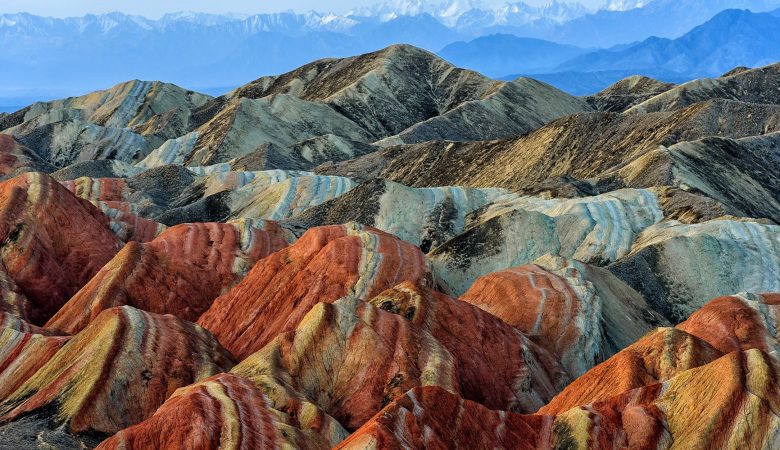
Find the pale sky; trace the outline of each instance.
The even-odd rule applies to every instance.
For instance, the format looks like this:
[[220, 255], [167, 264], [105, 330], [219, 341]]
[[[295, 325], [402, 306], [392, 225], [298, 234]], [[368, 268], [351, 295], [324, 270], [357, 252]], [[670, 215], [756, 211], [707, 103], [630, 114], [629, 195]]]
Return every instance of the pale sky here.
[[[79, 16], [89, 13], [101, 13], [117, 11], [154, 18], [168, 12], [189, 11], [216, 13], [252, 13], [275, 12], [290, 10], [302, 11], [315, 10], [323, 12], [343, 13], [356, 6], [363, 6], [377, 3], [379, 0], [270, 0], [0, 0], [0, 13], [28, 12], [33, 14], [58, 17]], [[605, 0], [580, 0], [583, 5], [594, 7], [602, 5]], [[527, 4], [536, 5], [547, 4], [550, 0], [525, 0]], [[504, 3], [511, 0], [490, 0], [494, 3]]]

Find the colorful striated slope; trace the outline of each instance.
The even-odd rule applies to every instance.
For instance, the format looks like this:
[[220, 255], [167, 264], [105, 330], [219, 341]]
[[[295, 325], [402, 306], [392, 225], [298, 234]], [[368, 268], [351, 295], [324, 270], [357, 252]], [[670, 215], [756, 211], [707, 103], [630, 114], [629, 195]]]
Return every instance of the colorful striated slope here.
[[593, 264], [606, 264], [628, 254], [636, 237], [641, 231], [663, 219], [663, 214], [653, 193], [646, 190], [627, 189], [591, 197], [567, 199], [548, 199], [510, 194], [479, 210], [470, 217], [463, 233], [431, 251], [429, 256], [437, 274], [458, 294], [465, 292], [478, 277], [495, 271], [529, 263], [546, 254], [555, 254]]
[[610, 270], [642, 294], [651, 306], [675, 324], [683, 321], [712, 298], [744, 292], [780, 292], [780, 226], [762, 224], [747, 220], [724, 220], [707, 221], [700, 224], [686, 225], [673, 221], [664, 222], [651, 227], [638, 236], [630, 254], [610, 266]]
[[34, 152], [28, 148], [20, 144], [13, 136], [5, 134], [0, 134], [0, 177], [10, 177], [18, 175], [24, 172], [37, 172], [35, 171], [49, 172], [53, 170], [53, 167]]
[[412, 448], [466, 448], [476, 450], [510, 449], [525, 450], [544, 448], [545, 436], [550, 420], [537, 416], [528, 416], [489, 409], [478, 403], [466, 400], [444, 389], [433, 386], [415, 388], [391, 403], [336, 448], [342, 450], [352, 449], [393, 450]]
[[184, 449], [199, 450], [268, 450], [280, 448], [292, 448], [305, 450], [328, 449], [343, 439], [347, 433], [331, 418], [329, 424], [335, 429], [321, 430], [301, 429], [299, 421], [307, 418], [291, 417], [270, 407], [268, 400], [248, 379], [232, 374], [219, 374], [198, 383], [179, 389], [146, 421], [121, 431], [98, 446], [98, 450]]
[[412, 188], [382, 179], [373, 179], [361, 184], [345, 194], [325, 203], [308, 209], [290, 219], [291, 222], [307, 227], [337, 224], [354, 221], [380, 229], [418, 246], [425, 252], [447, 241], [463, 231], [467, 215], [508, 192], [501, 189], [472, 189], [456, 187]]
[[654, 448], [685, 449], [714, 448], [721, 449], [774, 448], [780, 427], [777, 412], [780, 408], [780, 380], [778, 376], [780, 369], [776, 360], [757, 349], [741, 352], [733, 352], [703, 366], [682, 372], [663, 384], [656, 384], [628, 392], [605, 401], [575, 408], [559, 415], [552, 428], [559, 446], [564, 444], [571, 448], [628, 448], [647, 449]]
[[1, 255], [7, 273], [30, 303], [29, 320], [37, 324], [43, 323], [108, 262], [120, 248], [120, 242], [109, 230], [107, 217], [86, 201], [76, 197], [52, 178], [42, 174], [32, 173], [22, 175], [0, 184], [0, 238], [3, 243]]
[[171, 228], [154, 240], [145, 244], [129, 243], [82, 289], [49, 320], [46, 327], [73, 334], [79, 332], [104, 310], [117, 306], [128, 305], [158, 314], [172, 314], [182, 319], [194, 321], [211, 306], [212, 301], [238, 283], [256, 262], [287, 245], [281, 228], [273, 222], [258, 222], [245, 220], [228, 224], [214, 223], [186, 224]]
[[723, 353], [714, 348], [704, 341], [683, 331], [672, 328], [659, 328], [604, 362], [590, 370], [575, 380], [539, 411], [544, 414], [557, 415], [577, 406], [596, 403], [635, 389], [665, 381], [684, 371], [707, 364], [721, 357]]
[[86, 438], [109, 435], [148, 418], [176, 389], [232, 368], [232, 358], [206, 330], [168, 315], [162, 316], [148, 313], [128, 307], [107, 309], [85, 329], [62, 346], [56, 354], [11, 394], [0, 406], [0, 432], [11, 439], [31, 432], [58, 431], [78, 439], [81, 434]]
[[351, 298], [316, 305], [302, 320], [295, 331], [283, 334], [234, 368], [235, 373], [250, 378], [268, 394], [277, 409], [288, 410], [302, 400], [311, 401], [338, 420], [349, 430], [357, 429], [390, 402], [415, 386], [438, 386], [491, 408], [529, 412], [535, 411], [555, 394], [568, 380], [562, 369], [551, 355], [531, 342], [515, 329], [476, 307], [407, 282], [380, 294], [367, 303]]
[[575, 378], [639, 339], [656, 326], [668, 324], [664, 318], [650, 309], [639, 294], [606, 270], [558, 257], [546, 256], [529, 265], [503, 270], [478, 278], [469, 290], [460, 298], [464, 301], [473, 304], [514, 326], [554, 354], [560, 360], [570, 376]]
[[6, 315], [0, 313], [0, 402], [5, 400], [52, 358], [55, 354], [70, 338], [66, 337], [54, 337], [45, 335], [42, 330]]
[[425, 258], [419, 249], [392, 236], [372, 228], [352, 223], [345, 225], [314, 228], [305, 233], [295, 244], [258, 262], [241, 282], [227, 294], [215, 300], [210, 309], [199, 318], [198, 324], [210, 330], [224, 346], [241, 359], [260, 349], [280, 333], [293, 330], [308, 311], [319, 302], [332, 302], [342, 297], [369, 298], [401, 281], [407, 280], [432, 285], [434, 280]]
[[726, 353], [757, 348], [777, 358], [780, 353], [780, 343], [777, 331], [779, 327], [777, 321], [780, 304], [780, 294], [755, 294], [743, 293], [736, 296], [722, 297], [713, 300], [691, 315], [689, 319], [677, 326], [677, 328], [706, 341], [721, 352]]

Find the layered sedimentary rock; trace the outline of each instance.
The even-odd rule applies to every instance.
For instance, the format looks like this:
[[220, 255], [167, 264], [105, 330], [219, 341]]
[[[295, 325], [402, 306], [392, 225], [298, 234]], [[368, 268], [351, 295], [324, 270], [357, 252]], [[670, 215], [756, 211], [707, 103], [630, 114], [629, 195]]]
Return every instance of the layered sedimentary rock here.
[[720, 78], [695, 80], [676, 87], [631, 108], [629, 113], [647, 113], [661, 111], [668, 111], [683, 108], [694, 103], [715, 98], [731, 99], [746, 102], [768, 104], [778, 104], [777, 90], [780, 86], [779, 82], [780, 64], [774, 64], [768, 66], [729, 73]]
[[606, 264], [628, 254], [637, 235], [646, 228], [662, 219], [663, 215], [653, 194], [644, 190], [623, 190], [598, 196], [570, 199], [547, 199], [509, 195], [479, 210], [469, 221], [463, 233], [431, 251], [429, 255], [438, 275], [458, 294], [465, 292], [478, 277], [495, 271], [529, 263], [548, 253], [569, 257], [591, 264]]
[[248, 379], [232, 374], [220, 374], [200, 382], [177, 390], [155, 413], [152, 417], [137, 425], [123, 430], [100, 444], [97, 449], [179, 449], [185, 447], [190, 449], [211, 450], [223, 449], [250, 450], [289, 448], [310, 450], [331, 448], [348, 434], [330, 417], [318, 423], [305, 423], [318, 417], [310, 411], [310, 417], [293, 417], [271, 408], [268, 399]]
[[661, 94], [675, 87], [674, 83], [667, 83], [647, 77], [637, 75], [622, 80], [597, 93], [586, 98], [587, 102], [595, 109], [599, 111], [610, 112], [622, 112], [657, 95]]
[[478, 278], [461, 299], [486, 311], [517, 328], [556, 355], [571, 376], [576, 377], [638, 340], [654, 327], [668, 323], [648, 306], [640, 295], [606, 270], [563, 258], [546, 256], [529, 265], [503, 270]]
[[604, 401], [575, 408], [559, 415], [552, 426], [558, 445], [567, 445], [571, 448], [589, 448], [595, 446], [621, 446], [629, 448], [719, 448], [730, 449], [753, 448], [770, 448], [775, 446], [779, 424], [777, 418], [779, 381], [777, 360], [755, 349], [742, 352], [733, 352], [703, 366], [682, 372], [663, 384], [656, 384], [628, 392]]
[[780, 290], [780, 226], [767, 225], [749, 221], [713, 220], [701, 224], [687, 225], [671, 221], [652, 226], [638, 236], [630, 254], [610, 266], [610, 270], [642, 294], [651, 306], [674, 323], [681, 322], [712, 298], [744, 292], [775, 292]]
[[375, 227], [416, 245], [426, 252], [461, 233], [464, 229], [467, 215], [507, 192], [501, 189], [469, 189], [457, 187], [411, 188], [382, 179], [374, 179], [360, 185], [344, 195], [315, 207], [309, 208], [302, 213], [291, 218], [291, 222], [307, 227], [344, 223], [352, 221]]
[[128, 305], [150, 312], [161, 314], [172, 314], [184, 320], [194, 321], [211, 306], [211, 302], [237, 284], [256, 262], [287, 245], [280, 227], [276, 223], [245, 221], [225, 224], [213, 223], [179, 225], [168, 230], [153, 241], [145, 244], [129, 243], [109, 262], [47, 323], [46, 327], [73, 334], [83, 329], [104, 310], [118, 306]]
[[408, 282], [380, 294], [367, 303], [351, 298], [316, 305], [301, 321], [296, 330], [279, 336], [263, 349], [247, 358], [234, 369], [235, 373], [250, 378], [268, 394], [277, 409], [291, 409], [303, 399], [311, 401], [338, 420], [349, 430], [357, 429], [391, 401], [417, 386], [438, 386], [492, 408], [530, 412], [542, 405], [567, 381], [566, 375], [551, 355], [531, 342], [517, 330], [473, 306]]
[[491, 410], [478, 403], [466, 400], [442, 388], [430, 386], [416, 388], [394, 401], [339, 445], [337, 449], [382, 449], [427, 448], [511, 449], [526, 450], [541, 448], [550, 421], [545, 418]]
[[[137, 161], [147, 155], [158, 143], [160, 138], [172, 133], [179, 134], [187, 130], [188, 123], [183, 126], [175, 121], [161, 121], [156, 115], [165, 113], [171, 110], [178, 110], [184, 121], [188, 122], [191, 111], [206, 102], [209, 97], [168, 84], [157, 82], [144, 82], [136, 80], [118, 85], [106, 91], [99, 91], [83, 96], [43, 103], [37, 103], [26, 109], [20, 123], [4, 131], [15, 136], [26, 145], [45, 157], [54, 166], [61, 167], [80, 161], [111, 158], [129, 162]], [[165, 130], [172, 125], [174, 130]]]
[[0, 432], [8, 442], [24, 442], [28, 436], [38, 436], [40, 441], [68, 448], [90, 443], [148, 418], [176, 389], [232, 368], [232, 358], [206, 330], [168, 315], [162, 317], [128, 307], [107, 309], [85, 329], [66, 343], [44, 364], [12, 392], [0, 406]]
[[79, 199], [52, 178], [37, 172], [18, 176], [0, 184], [0, 234], [2, 241], [2, 260], [8, 275], [29, 302], [29, 318], [31, 322], [39, 324], [45, 321], [53, 314], [109, 261], [120, 248], [120, 242], [111, 232], [108, 226], [108, 218], [87, 201]]
[[5, 400], [52, 358], [59, 349], [68, 341], [70, 337], [55, 337], [44, 335], [42, 330], [12, 317], [2, 314], [0, 318], [0, 402]]
[[721, 352], [726, 353], [743, 350], [758, 349], [775, 357], [779, 355], [780, 344], [778, 338], [777, 310], [780, 305], [780, 294], [760, 294], [742, 293], [738, 295], [718, 298], [711, 301], [694, 313], [684, 322], [677, 326], [677, 328], [706, 341]]
[[20, 144], [13, 136], [5, 134], [0, 134], [0, 177], [12, 177], [25, 172], [47, 172], [53, 170], [52, 166], [37, 154], [28, 148]]
[[704, 195], [723, 206], [722, 214], [770, 219], [780, 224], [780, 178], [778, 174], [780, 170], [780, 134], [774, 133], [769, 135], [749, 137], [737, 140], [710, 137], [695, 141], [678, 143], [670, 147], [662, 146], [649, 152], [617, 170], [603, 174], [596, 183], [619, 184], [634, 187], [669, 186], [685, 190], [689, 194]]
[[[531, 188], [552, 178], [565, 176], [581, 179], [593, 178], [628, 163], [661, 145], [670, 146], [680, 142], [697, 140], [707, 136], [738, 138], [780, 131], [780, 106], [748, 103], [716, 98], [675, 111], [649, 114], [583, 113], [566, 116], [550, 123], [526, 135], [510, 139], [482, 142], [459, 142], [437, 141], [389, 148], [380, 154], [367, 155], [356, 160], [323, 167], [321, 173], [335, 175], [361, 172], [417, 187], [453, 185], [475, 187], [500, 187], [514, 190]], [[750, 117], [750, 120], [719, 120], [723, 117]]]
[[345, 296], [368, 299], [401, 281], [409, 281], [433, 284], [433, 276], [428, 267], [425, 257], [419, 249], [392, 236], [371, 228], [352, 223], [346, 225], [312, 228], [294, 244], [258, 262], [241, 282], [227, 294], [215, 300], [211, 308], [200, 317], [198, 323], [211, 331], [224, 346], [240, 359], [260, 349], [277, 335], [294, 329], [313, 306], [320, 302], [331, 302]]

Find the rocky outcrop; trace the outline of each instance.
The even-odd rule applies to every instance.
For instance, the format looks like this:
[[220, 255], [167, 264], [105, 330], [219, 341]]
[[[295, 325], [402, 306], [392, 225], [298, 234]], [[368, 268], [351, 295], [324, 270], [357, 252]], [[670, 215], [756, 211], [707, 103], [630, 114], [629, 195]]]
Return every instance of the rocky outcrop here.
[[220, 374], [203, 381], [177, 390], [155, 413], [152, 417], [137, 425], [123, 430], [100, 444], [97, 448], [102, 450], [117, 449], [179, 449], [185, 442], [188, 448], [207, 450], [230, 449], [243, 450], [291, 448], [308, 450], [327, 449], [339, 442], [346, 436], [346, 431], [331, 418], [327, 418], [320, 423], [306, 424], [307, 417], [298, 418], [272, 409], [267, 398], [247, 379], [231, 374]]
[[2, 314], [0, 324], [0, 402], [4, 401], [51, 359], [62, 346], [68, 341], [70, 337], [56, 337], [44, 335], [41, 329], [9, 316]]
[[642, 76], [636, 75], [622, 80], [612, 85], [596, 94], [586, 97], [586, 101], [597, 111], [610, 112], [623, 112], [632, 107], [647, 100], [670, 90], [676, 86], [672, 83], [668, 83]]
[[108, 218], [87, 201], [79, 199], [52, 178], [37, 172], [16, 177], [0, 184], [0, 238], [2, 242], [2, 261], [9, 277], [29, 302], [29, 318], [32, 323], [41, 324], [54, 314], [68, 299], [91, 279], [114, 255], [120, 248], [120, 243], [108, 227]]
[[641, 338], [655, 326], [667, 324], [665, 320], [646, 305], [642, 297], [606, 270], [563, 258], [546, 256], [529, 265], [503, 270], [478, 278], [461, 299], [486, 311], [518, 329], [547, 349], [561, 362], [571, 377], [575, 378]]
[[107, 309], [85, 329], [66, 343], [44, 364], [0, 404], [0, 432], [8, 442], [23, 442], [25, 436], [36, 435], [45, 443], [52, 434], [50, 445], [56, 445], [57, 438], [81, 441], [88, 445], [95, 440], [147, 419], [176, 389], [232, 368], [232, 358], [207, 331], [174, 317], [150, 314], [128, 307]]
[[73, 334], [83, 329], [103, 311], [113, 307], [127, 305], [158, 314], [172, 314], [184, 320], [194, 321], [211, 306], [212, 301], [238, 283], [256, 262], [287, 245], [279, 226], [273, 223], [245, 221], [226, 224], [211, 223], [182, 225], [171, 228], [154, 240], [145, 244], [129, 243], [109, 262], [66, 304], [49, 321], [45, 327]]
[[662, 213], [653, 194], [644, 190], [622, 190], [600, 196], [570, 199], [547, 199], [509, 195], [476, 212], [470, 219], [463, 233], [431, 251], [429, 257], [438, 275], [458, 294], [464, 293], [478, 277], [495, 271], [529, 263], [546, 254], [555, 254], [593, 264], [601, 265], [617, 260], [630, 252], [634, 241], [641, 231], [662, 219]]
[[296, 330], [279, 336], [263, 349], [242, 361], [233, 371], [252, 380], [268, 394], [275, 408], [285, 410], [303, 399], [309, 400], [338, 420], [350, 431], [360, 427], [386, 405], [412, 388], [420, 386], [438, 386], [492, 408], [525, 412], [535, 411], [567, 382], [567, 378], [553, 358], [515, 329], [474, 306], [407, 282], [380, 294], [367, 303], [351, 298], [316, 305], [301, 321]]
[[680, 323], [712, 298], [744, 292], [772, 292], [780, 290], [780, 227], [773, 225], [764, 225], [752, 221], [714, 220], [700, 224], [688, 225], [673, 222], [666, 222], [650, 227], [639, 235], [631, 250], [630, 254], [610, 266], [610, 270], [642, 294], [651, 306], [674, 323]]
[[55, 169], [37, 154], [17, 141], [13, 136], [5, 134], [0, 134], [0, 178], [12, 177], [25, 172], [50, 172]]
[[210, 309], [201, 316], [197, 323], [212, 332], [223, 345], [239, 358], [244, 358], [261, 348], [280, 334], [295, 329], [312, 307], [321, 302], [331, 302], [346, 296], [361, 299], [368, 299], [401, 281], [409, 281], [433, 284], [433, 276], [422, 253], [417, 248], [390, 235], [372, 228], [352, 223], [346, 225], [313, 228], [307, 232], [294, 244], [258, 262], [241, 282], [229, 292], [215, 300]]

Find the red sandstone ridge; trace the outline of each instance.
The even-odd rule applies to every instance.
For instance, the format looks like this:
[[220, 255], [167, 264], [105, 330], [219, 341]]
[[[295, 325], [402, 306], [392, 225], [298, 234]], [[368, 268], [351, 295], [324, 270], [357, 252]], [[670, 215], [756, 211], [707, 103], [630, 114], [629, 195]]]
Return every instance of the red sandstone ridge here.
[[125, 306], [106, 310], [85, 329], [66, 343], [43, 365], [0, 404], [0, 423], [6, 424], [30, 415], [44, 417], [44, 423], [64, 426], [64, 430], [73, 434], [112, 434], [126, 427], [145, 420], [178, 388], [230, 369], [232, 365], [231, 357], [207, 331], [169, 315], [163, 316], [151, 314]]
[[233, 449], [238, 450], [269, 450], [281, 448], [292, 448], [306, 450], [328, 449], [343, 439], [346, 433], [338, 427], [334, 436], [324, 436], [310, 430], [302, 430], [297, 426], [298, 419], [270, 408], [267, 399], [248, 379], [232, 374], [220, 374], [196, 384], [179, 389], [163, 404], [151, 418], [137, 425], [121, 431], [98, 446], [97, 450], [130, 450], [163, 449], [178, 450], [184, 448], [195, 450]]
[[0, 402], [2, 402], [41, 367], [50, 360], [59, 349], [68, 341], [69, 337], [51, 337], [39, 333], [39, 329], [17, 320], [11, 316], [0, 314]]
[[558, 414], [577, 406], [604, 400], [630, 390], [664, 381], [684, 371], [709, 363], [723, 355], [705, 342], [683, 331], [672, 328], [660, 328], [601, 364], [588, 371], [569, 385], [548, 404], [539, 411], [544, 414]]
[[408, 392], [386, 407], [336, 448], [362, 450], [368, 449], [397, 450], [413, 448], [489, 450], [500, 449], [530, 450], [545, 447], [538, 444], [546, 442], [544, 434], [546, 418], [491, 410], [478, 403], [466, 400], [439, 387], [419, 387]]
[[780, 294], [767, 294], [756, 295], [746, 294], [738, 296], [730, 296], [714, 299], [696, 312], [687, 320], [676, 327], [710, 343], [714, 347], [725, 353], [756, 348], [768, 353], [776, 354], [780, 347], [778, 340], [777, 330], [780, 325], [777, 320], [780, 315]]
[[120, 248], [120, 242], [109, 230], [107, 217], [86, 201], [78, 198], [49, 176], [36, 173], [22, 175], [0, 184], [0, 239], [3, 251], [1, 257], [8, 274], [30, 303], [29, 319], [37, 324], [43, 323], [108, 262]]
[[639, 294], [606, 270], [562, 258], [545, 256], [533, 264], [500, 271], [478, 278], [461, 299], [494, 315], [531, 337], [559, 358], [571, 376], [575, 378], [639, 339], [656, 326], [667, 324], [663, 318], [651, 310]]
[[295, 330], [281, 335], [261, 350], [242, 361], [232, 371], [250, 379], [268, 395], [274, 407], [283, 410], [298, 410], [300, 402], [311, 402], [338, 420], [349, 430], [356, 430], [382, 408], [411, 389], [420, 386], [437, 386], [494, 409], [533, 412], [551, 398], [568, 380], [562, 368], [547, 352], [531, 342], [517, 330], [476, 307], [411, 283], [406, 282], [377, 296], [368, 303], [347, 297], [332, 303], [319, 303], [303, 318]]
[[310, 309], [319, 302], [332, 302], [344, 296], [367, 299], [401, 281], [409, 281], [433, 284], [433, 278], [422, 252], [416, 247], [380, 230], [351, 223], [346, 225], [329, 226], [310, 229], [294, 244], [258, 262], [241, 283], [225, 295], [217, 299], [198, 321], [201, 326], [210, 330], [225, 347], [241, 359], [260, 349], [279, 334], [293, 330]]
[[287, 245], [280, 227], [275, 222], [263, 222], [264, 229], [257, 228], [250, 220], [226, 224], [216, 223], [183, 224], [170, 229], [151, 242], [143, 244], [130, 242], [104, 267], [47, 323], [46, 327], [73, 334], [78, 332], [103, 311], [114, 306], [128, 305], [150, 312], [161, 314], [172, 314], [182, 319], [194, 321], [211, 306], [212, 301], [235, 285], [256, 262]]

